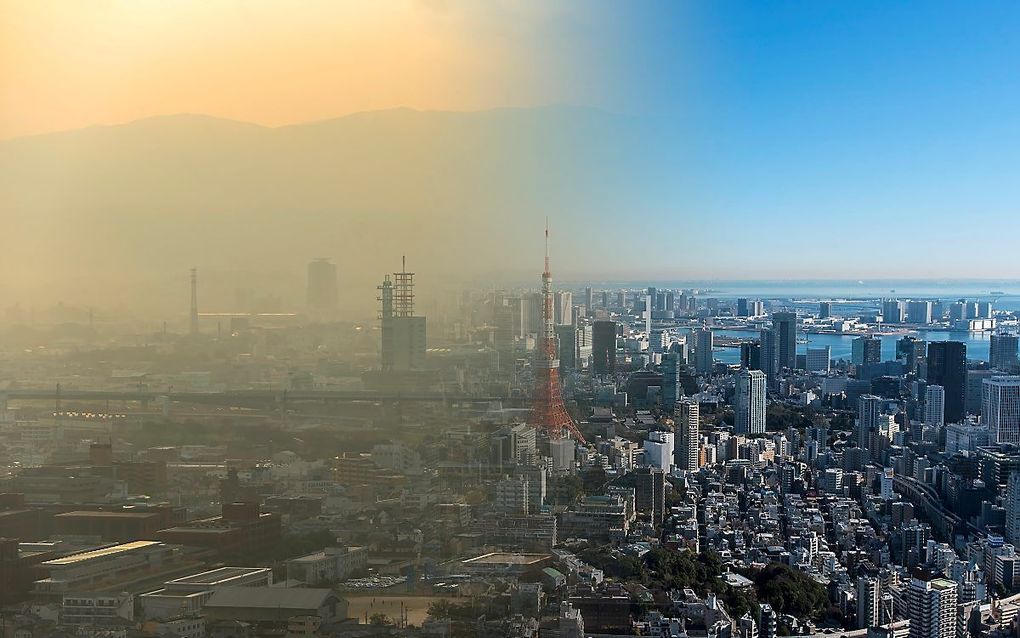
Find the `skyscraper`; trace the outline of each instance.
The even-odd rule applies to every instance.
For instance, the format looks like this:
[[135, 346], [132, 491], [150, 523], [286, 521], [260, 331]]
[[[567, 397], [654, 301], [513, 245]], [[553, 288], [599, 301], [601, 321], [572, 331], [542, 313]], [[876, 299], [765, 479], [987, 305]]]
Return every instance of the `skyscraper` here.
[[807, 347], [805, 360], [807, 372], [828, 373], [831, 365], [831, 350], [830, 346], [823, 346], [819, 347]]
[[925, 423], [931, 426], [942, 427], [945, 423], [945, 394], [943, 386], [933, 385], [927, 385], [925, 393]]
[[555, 330], [558, 346], [558, 355], [561, 369], [568, 370], [574, 370], [582, 367], [578, 350], [579, 343], [578, 338], [579, 327], [572, 325], [556, 325]]
[[758, 370], [745, 370], [738, 372], [736, 380], [736, 392], [734, 401], [735, 423], [734, 432], [740, 434], [757, 434], [765, 432], [766, 420], [766, 377], [764, 373]]
[[772, 315], [773, 330], [776, 336], [776, 351], [778, 370], [796, 368], [796, 338], [797, 316], [795, 312], [777, 312]]
[[933, 312], [932, 301], [918, 301], [914, 300], [907, 303], [907, 307], [906, 318], [909, 323], [913, 323], [925, 325], [932, 323]]
[[740, 362], [742, 367], [749, 369], [762, 369], [762, 351], [760, 343], [745, 342], [740, 345]]
[[870, 449], [871, 435], [878, 429], [879, 423], [879, 418], [882, 413], [882, 398], [875, 395], [866, 394], [859, 396], [858, 401], [857, 440], [857, 446], [866, 449]]
[[923, 340], [918, 339], [912, 336], [906, 336], [896, 341], [896, 359], [902, 361], [906, 372], [910, 374], [922, 374], [926, 362], [927, 352], [927, 343]]
[[992, 368], [1004, 372], [1012, 374], [1017, 372], [1018, 365], [1018, 337], [1014, 335], [999, 334], [990, 336], [990, 342], [989, 363]]
[[883, 322], [891, 324], [898, 324], [905, 322], [905, 306], [904, 302], [894, 299], [884, 299], [881, 306]]
[[615, 373], [617, 337], [617, 324], [613, 321], [597, 321], [593, 323], [592, 348], [592, 372], [597, 375], [606, 375]]
[[832, 315], [832, 306], [831, 302], [826, 302], [824, 301], [819, 303], [819, 319], [829, 319]]
[[695, 367], [698, 373], [711, 373], [714, 362], [713, 348], [714, 344], [713, 333], [708, 327], [694, 330], [695, 352]]
[[1006, 443], [1020, 446], [1020, 376], [994, 376], [983, 380], [982, 391], [982, 421], [987, 425], [991, 440], [995, 443]]
[[879, 363], [881, 362], [881, 341], [878, 337], [870, 336], [861, 336], [854, 339], [852, 342], [851, 363], [857, 366]]
[[572, 293], [568, 291], [556, 291], [554, 294], [554, 325], [571, 325], [574, 321], [573, 314]]
[[337, 286], [337, 273], [336, 266], [326, 258], [317, 258], [308, 264], [307, 273], [307, 279], [306, 300], [309, 310], [318, 313], [327, 313], [335, 311], [338, 299]]
[[762, 329], [760, 332], [760, 368], [766, 375], [769, 383], [774, 387], [778, 385], [778, 360], [776, 332], [770, 329]]
[[738, 317], [749, 317], [748, 298], [738, 298], [736, 303], [736, 307], [737, 311], [736, 313]]
[[592, 287], [585, 287], [585, 305], [590, 316], [593, 312], [594, 304], [594, 293]]
[[1005, 529], [1007, 542], [1016, 546], [1020, 545], [1020, 472], [1012, 472], [1009, 476], [1008, 480], [1005, 505], [1006, 514]]
[[676, 464], [678, 468], [682, 470], [693, 471], [699, 469], [700, 443], [700, 433], [699, 429], [700, 407], [696, 399], [685, 398], [677, 401], [674, 413], [674, 422], [677, 433]]
[[954, 423], [962, 421], [965, 414], [964, 408], [966, 381], [966, 343], [952, 341], [929, 343], [927, 361], [927, 380], [929, 384], [938, 385], [944, 387], [945, 401], [945, 423]]
[[664, 355], [662, 367], [663, 377], [661, 389], [662, 405], [664, 410], [668, 412], [673, 412], [677, 402], [682, 395], [682, 391], [680, 378], [681, 366], [680, 352], [669, 352]]

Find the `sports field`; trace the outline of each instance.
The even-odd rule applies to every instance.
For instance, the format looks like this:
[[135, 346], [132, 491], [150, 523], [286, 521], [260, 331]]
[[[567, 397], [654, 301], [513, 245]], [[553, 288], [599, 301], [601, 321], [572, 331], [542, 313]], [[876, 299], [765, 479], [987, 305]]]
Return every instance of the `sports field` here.
[[405, 611], [408, 624], [419, 626], [427, 616], [427, 610], [430, 603], [437, 600], [457, 600], [457, 599], [438, 596], [405, 596], [358, 594], [354, 596], [346, 593], [341, 595], [349, 602], [348, 617], [357, 618], [360, 623], [366, 623], [366, 613], [369, 618], [376, 613], [382, 613], [388, 616], [395, 622], [400, 616], [402, 604]]

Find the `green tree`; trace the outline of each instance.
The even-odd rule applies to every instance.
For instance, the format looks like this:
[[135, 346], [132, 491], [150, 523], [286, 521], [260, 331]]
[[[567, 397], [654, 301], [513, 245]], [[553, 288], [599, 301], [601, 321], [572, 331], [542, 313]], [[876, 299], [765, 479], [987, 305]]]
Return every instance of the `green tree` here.
[[369, 617], [369, 624], [376, 627], [390, 626], [393, 625], [393, 621], [385, 614], [380, 612], [376, 612]]

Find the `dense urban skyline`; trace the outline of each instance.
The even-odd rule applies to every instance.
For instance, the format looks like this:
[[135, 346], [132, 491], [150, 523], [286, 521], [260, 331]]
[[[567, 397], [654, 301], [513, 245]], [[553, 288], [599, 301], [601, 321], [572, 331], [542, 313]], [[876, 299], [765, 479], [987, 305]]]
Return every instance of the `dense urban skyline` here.
[[1014, 77], [1020, 50], [1020, 4], [495, 0], [0, 0], [0, 366], [0, 638], [624, 638], [1017, 638], [1020, 634], [1020, 262], [1016, 258], [1020, 91]]

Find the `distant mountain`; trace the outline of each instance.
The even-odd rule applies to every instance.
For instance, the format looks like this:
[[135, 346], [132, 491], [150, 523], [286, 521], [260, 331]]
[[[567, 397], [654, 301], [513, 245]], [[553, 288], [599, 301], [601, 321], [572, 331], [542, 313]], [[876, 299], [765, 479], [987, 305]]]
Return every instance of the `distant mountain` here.
[[542, 222], [551, 216], [559, 263], [587, 252], [586, 241], [613, 245], [606, 228], [616, 213], [626, 212], [628, 196], [649, 179], [646, 153], [655, 131], [636, 119], [585, 108], [545, 107], [474, 112], [421, 112], [405, 109], [361, 113], [326, 121], [272, 128], [198, 115], [156, 117], [129, 123], [0, 141], [0, 288], [7, 291], [1, 304], [65, 300], [77, 303], [139, 305], [162, 312], [186, 311], [187, 269], [197, 265], [204, 274], [202, 293], [204, 309], [229, 309], [236, 288], [247, 288], [281, 297], [283, 306], [299, 309], [303, 301], [305, 264], [313, 257], [328, 256], [337, 262], [345, 303], [352, 311], [365, 312], [373, 305], [375, 281], [397, 268], [404, 253], [424, 286], [444, 278], [537, 273], [540, 267]]

